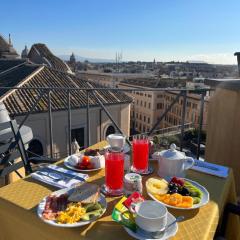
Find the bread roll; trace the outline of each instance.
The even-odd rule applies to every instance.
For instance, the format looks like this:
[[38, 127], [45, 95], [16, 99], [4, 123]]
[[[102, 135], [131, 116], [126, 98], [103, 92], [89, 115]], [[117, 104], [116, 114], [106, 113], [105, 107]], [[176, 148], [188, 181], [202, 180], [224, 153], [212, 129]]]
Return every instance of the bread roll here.
[[100, 190], [98, 185], [94, 184], [87, 183], [83, 183], [83, 184], [75, 188], [73, 192], [68, 198], [69, 201], [74, 202], [79, 202], [87, 204], [88, 203], [96, 203], [99, 197], [99, 192]]

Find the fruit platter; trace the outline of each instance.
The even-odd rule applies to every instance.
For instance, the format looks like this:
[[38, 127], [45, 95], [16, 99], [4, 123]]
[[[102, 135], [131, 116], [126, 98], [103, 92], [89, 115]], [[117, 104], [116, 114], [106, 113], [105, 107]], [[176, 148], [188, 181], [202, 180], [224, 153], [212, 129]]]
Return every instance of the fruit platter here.
[[56, 191], [51, 194], [43, 199], [38, 206], [37, 213], [39, 217], [45, 222], [51, 225], [59, 227], [77, 227], [85, 225], [90, 223], [101, 217], [105, 212], [107, 207], [107, 203], [105, 198], [100, 192], [98, 185], [88, 183], [84, 183], [79, 186], [71, 189], [67, 188]]
[[84, 171], [86, 172], [99, 170], [105, 167], [105, 160], [104, 155], [102, 155], [99, 149], [87, 149], [81, 154], [75, 154], [68, 157], [64, 160], [64, 164], [67, 168], [78, 171]]
[[189, 179], [173, 177], [170, 181], [164, 179], [158, 178], [149, 178], [146, 182], [146, 187], [148, 195], [154, 200], [160, 202], [166, 206], [170, 208], [181, 209], [196, 209], [201, 207], [208, 203], [209, 199], [209, 194], [207, 190], [203, 186], [196, 182]]

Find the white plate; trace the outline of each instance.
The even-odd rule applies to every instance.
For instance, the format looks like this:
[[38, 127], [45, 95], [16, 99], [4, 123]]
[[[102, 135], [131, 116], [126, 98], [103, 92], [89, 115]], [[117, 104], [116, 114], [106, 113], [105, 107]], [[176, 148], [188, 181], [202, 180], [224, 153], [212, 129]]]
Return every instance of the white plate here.
[[[127, 144], [125, 144], [123, 148], [123, 153], [127, 153], [131, 150], [129, 145]], [[105, 149], [109, 149], [110, 147], [110, 145], [108, 145], [103, 148]]]
[[[42, 213], [43, 213], [46, 202], [47, 197], [43, 198], [43, 199], [39, 204], [37, 209], [37, 213], [38, 217], [46, 223], [52, 225], [52, 226], [63, 227], [71, 228], [72, 227], [78, 227], [83, 226], [95, 221], [102, 216], [105, 212], [107, 207], [107, 203], [105, 198], [101, 193], [98, 200], [98, 202], [104, 207], [103, 212], [99, 217], [95, 218], [93, 218], [89, 221], [80, 221], [76, 223], [70, 224], [59, 224], [57, 223], [53, 220], [47, 220], [43, 218]], [[66, 188], [59, 190], [52, 193], [51, 195], [55, 195], [58, 196], [66, 193], [71, 194], [74, 189], [75, 188], [68, 189], [70, 188]]]
[[206, 188], [201, 185], [198, 183], [189, 179], [184, 178], [184, 180], [188, 181], [189, 182], [194, 186], [201, 190], [203, 194], [202, 198], [201, 199], [200, 203], [196, 204], [192, 204], [194, 205], [190, 208], [183, 208], [170, 205], [163, 203], [165, 202], [160, 201], [153, 196], [152, 194], [147, 191], [148, 195], [154, 200], [161, 203], [167, 207], [175, 209], [188, 210], [196, 209], [201, 207], [205, 205], [209, 202], [209, 193]]
[[70, 169], [80, 172], [89, 172], [96, 171], [102, 169], [100, 166], [100, 168], [86, 169], [80, 169], [73, 166], [69, 163], [69, 158], [72, 156], [68, 156], [70, 157], [65, 158], [64, 163], [65, 166]]
[[[134, 232], [130, 229], [126, 227], [124, 227], [128, 234], [133, 237], [140, 240], [157, 240], [152, 238], [151, 237], [151, 236], [144, 235], [140, 232]], [[178, 224], [176, 223], [167, 230], [161, 238], [158, 238], [158, 240], [165, 240], [171, 237], [175, 236], [178, 230]], [[173, 215], [168, 212], [167, 225], [171, 223], [176, 219]]]

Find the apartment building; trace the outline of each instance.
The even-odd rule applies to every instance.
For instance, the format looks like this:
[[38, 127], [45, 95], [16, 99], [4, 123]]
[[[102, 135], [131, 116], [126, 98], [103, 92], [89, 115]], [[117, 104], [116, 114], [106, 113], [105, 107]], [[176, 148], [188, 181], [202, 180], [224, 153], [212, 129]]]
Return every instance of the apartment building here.
[[[187, 98], [185, 117], [185, 123], [191, 123], [196, 127], [199, 122], [200, 118], [201, 99], [201, 95], [197, 94], [189, 94], [188, 93]], [[164, 120], [164, 127], [170, 127], [176, 125], [180, 125], [182, 120], [183, 100], [183, 98], [180, 98], [174, 105], [170, 111], [169, 111]], [[164, 93], [164, 104], [165, 108], [169, 108], [168, 107], [175, 98], [177, 96], [178, 92], [174, 92], [168, 91]], [[203, 129], [206, 128], [207, 122], [207, 114], [209, 102], [209, 97], [205, 97], [204, 101], [203, 122]]]
[[[139, 88], [149, 90], [149, 92], [147, 91], [141, 92], [143, 91], [135, 91], [131, 93], [126, 93], [133, 98], [133, 102], [131, 105], [131, 111], [130, 115], [131, 123], [131, 128], [139, 132], [148, 132], [154, 125], [159, 117], [160, 117], [164, 110], [164, 92], [155, 92], [150, 90], [154, 90], [154, 86], [147, 86], [147, 87], [143, 85], [144, 79], [140, 80], [127, 80], [119, 84], [119, 88]], [[161, 123], [158, 128], [162, 128], [164, 123]]]
[[[167, 84], [166, 80], [163, 81], [146, 79], [145, 80], [141, 79], [142, 80], [125, 80], [119, 84], [119, 88], [139, 88], [149, 90], [149, 92], [134, 91], [134, 92], [128, 94], [133, 98], [133, 102], [131, 106], [131, 128], [136, 130], [139, 132], [148, 132], [155, 124], [164, 112], [175, 98], [179, 92], [169, 91], [160, 92], [156, 91], [151, 91], [157, 88], [161, 88], [169, 86], [173, 87], [175, 85], [170, 80]], [[201, 95], [197, 94], [187, 94], [187, 101], [185, 119], [185, 123], [193, 123], [196, 127], [199, 122], [201, 103]], [[183, 98], [184, 97], [180, 97], [179, 101], [175, 103], [171, 110], [161, 122], [157, 128], [157, 129], [170, 127], [180, 125], [182, 120]], [[205, 128], [207, 122], [207, 114], [209, 99], [210, 98], [206, 97], [204, 102], [204, 106], [203, 123]]]

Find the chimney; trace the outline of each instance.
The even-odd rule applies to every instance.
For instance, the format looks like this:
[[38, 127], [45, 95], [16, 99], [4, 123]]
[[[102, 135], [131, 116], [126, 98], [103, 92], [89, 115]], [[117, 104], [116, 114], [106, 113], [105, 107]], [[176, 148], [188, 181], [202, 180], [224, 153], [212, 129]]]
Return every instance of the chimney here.
[[240, 78], [240, 52], [236, 52], [235, 51], [234, 56], [237, 56], [238, 68], [238, 74]]

